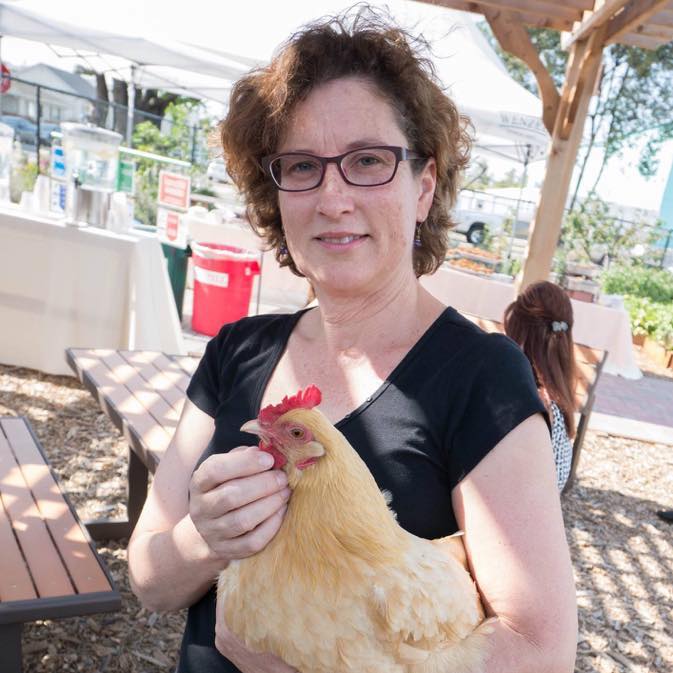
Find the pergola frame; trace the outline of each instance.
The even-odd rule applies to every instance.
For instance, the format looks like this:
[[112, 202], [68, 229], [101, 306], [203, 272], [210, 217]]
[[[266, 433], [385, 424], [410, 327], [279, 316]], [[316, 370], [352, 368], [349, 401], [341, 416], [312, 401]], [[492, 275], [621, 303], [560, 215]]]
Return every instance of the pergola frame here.
[[[603, 50], [607, 44], [617, 43], [649, 49], [654, 49], [673, 40], [673, 0], [566, 0], [562, 3], [551, 0], [419, 0], [427, 3], [481, 14], [486, 18], [501, 47], [527, 64], [535, 76], [543, 106], [542, 119], [551, 136], [547, 157], [547, 167], [535, 216], [530, 228], [525, 260], [519, 291], [534, 282], [548, 278], [560, 234], [565, 205], [590, 103], [600, 76]], [[526, 27], [555, 29], [564, 32], [561, 45], [570, 51], [564, 82], [559, 92], [531, 40]]]

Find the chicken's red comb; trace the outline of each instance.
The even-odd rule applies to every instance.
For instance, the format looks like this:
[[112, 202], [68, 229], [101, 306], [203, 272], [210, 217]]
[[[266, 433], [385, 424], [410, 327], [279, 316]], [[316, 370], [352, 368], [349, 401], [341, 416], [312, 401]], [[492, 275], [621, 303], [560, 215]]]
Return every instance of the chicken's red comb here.
[[300, 390], [297, 394], [291, 397], [286, 396], [278, 405], [269, 405], [262, 409], [259, 414], [258, 419], [261, 425], [268, 426], [273, 424], [280, 416], [293, 409], [310, 409], [321, 403], [321, 391], [314, 385], [310, 385], [303, 391]]

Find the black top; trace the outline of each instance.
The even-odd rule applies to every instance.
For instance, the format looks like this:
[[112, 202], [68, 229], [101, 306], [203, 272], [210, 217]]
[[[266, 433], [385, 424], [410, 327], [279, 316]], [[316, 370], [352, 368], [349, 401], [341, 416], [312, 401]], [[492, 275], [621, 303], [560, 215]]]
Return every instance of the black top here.
[[[502, 438], [533, 413], [547, 413], [539, 397], [529, 362], [516, 344], [504, 335], [486, 333], [451, 308], [447, 308], [421, 337], [372, 397], [336, 424], [368, 466], [380, 488], [390, 492], [399, 525], [414, 534], [431, 540], [457, 532], [450, 492]], [[253, 443], [249, 434], [239, 432], [243, 423], [258, 416], [264, 391], [292, 331], [304, 310], [292, 315], [257, 315], [226, 326], [211, 340], [186, 392], [190, 400], [215, 419], [215, 432], [199, 463], [210, 455]], [[214, 648], [215, 588], [189, 609], [178, 673], [230, 673], [239, 671]]]

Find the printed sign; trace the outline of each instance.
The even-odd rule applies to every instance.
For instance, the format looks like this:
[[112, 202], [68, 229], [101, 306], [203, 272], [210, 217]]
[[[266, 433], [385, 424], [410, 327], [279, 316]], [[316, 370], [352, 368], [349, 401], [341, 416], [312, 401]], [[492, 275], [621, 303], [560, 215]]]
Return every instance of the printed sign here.
[[172, 173], [165, 171], [161, 171], [159, 175], [158, 204], [162, 206], [187, 210], [190, 203], [190, 198], [191, 178], [188, 176]]
[[63, 147], [53, 145], [51, 152], [51, 174], [52, 178], [65, 178], [66, 172], [65, 160]]
[[1, 72], [0, 93], [7, 93], [11, 86], [11, 74], [9, 68], [3, 63], [0, 67]]
[[182, 215], [178, 212], [168, 209], [159, 207], [157, 210], [157, 233], [160, 241], [167, 243], [176, 247], [187, 248], [187, 231], [182, 219]]
[[225, 288], [229, 286], [229, 274], [212, 270], [204, 269], [195, 265], [194, 268], [194, 277], [196, 281], [203, 284]]
[[120, 159], [118, 166], [116, 190], [133, 195], [135, 192], [135, 171], [136, 165], [134, 161], [124, 159]]
[[55, 213], [62, 214], [65, 212], [66, 198], [66, 186], [65, 182], [60, 182], [52, 179], [50, 186], [50, 210]]

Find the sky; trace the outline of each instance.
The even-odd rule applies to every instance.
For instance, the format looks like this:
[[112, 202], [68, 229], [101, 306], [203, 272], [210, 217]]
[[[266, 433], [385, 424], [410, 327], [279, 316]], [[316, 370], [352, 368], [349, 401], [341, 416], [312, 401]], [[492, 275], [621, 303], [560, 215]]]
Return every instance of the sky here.
[[[12, 4], [74, 24], [126, 34], [162, 36], [205, 47], [209, 47], [264, 61], [270, 58], [276, 48], [300, 26], [323, 15], [336, 13], [354, 4], [351, 0], [294, 0], [282, 3], [263, 0], [227, 1], [191, 0], [187, 3], [175, 3], [168, 12], [166, 0], [116, 0], [112, 3], [87, 0], [17, 0]], [[660, 154], [660, 169], [652, 179], [644, 180], [636, 171], [638, 139], [634, 139], [634, 148], [613, 159], [606, 170], [599, 191], [604, 198], [636, 207], [659, 210], [665, 184], [673, 162], [673, 141], [665, 144]], [[1, 59], [17, 66], [45, 62], [70, 71], [77, 61], [72, 58], [59, 58], [52, 49], [42, 44], [5, 37], [0, 41]], [[387, 6], [401, 23], [411, 26], [423, 17], [434, 16], [443, 9], [407, 0], [369, 1], [372, 5]], [[529, 185], [540, 184], [544, 175], [545, 161], [538, 161], [531, 165], [529, 171]], [[491, 172], [499, 176], [513, 166], [520, 170], [520, 165], [489, 158]], [[591, 176], [598, 170], [600, 158], [597, 153], [589, 162], [586, 185], [592, 184]]]

